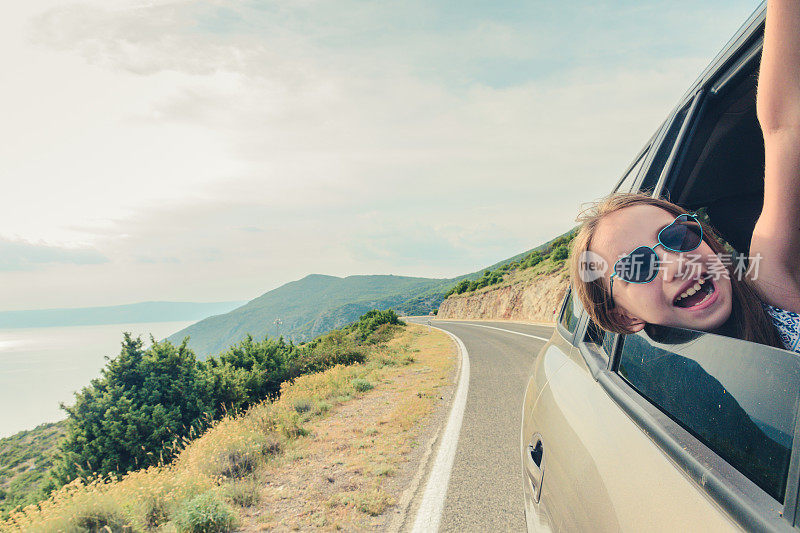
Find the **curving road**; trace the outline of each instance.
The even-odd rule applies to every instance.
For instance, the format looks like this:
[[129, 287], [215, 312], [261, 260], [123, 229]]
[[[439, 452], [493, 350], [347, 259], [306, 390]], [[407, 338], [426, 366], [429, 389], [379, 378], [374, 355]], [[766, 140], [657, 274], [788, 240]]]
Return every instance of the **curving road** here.
[[[525, 531], [522, 486], [522, 475], [519, 460], [519, 437], [522, 403], [534, 356], [552, 334], [554, 327], [504, 322], [430, 320], [431, 325], [449, 332], [461, 339], [469, 354], [469, 378], [466, 403], [443, 507], [438, 517], [439, 531]], [[424, 324], [429, 321], [424, 318], [410, 318], [409, 321]]]

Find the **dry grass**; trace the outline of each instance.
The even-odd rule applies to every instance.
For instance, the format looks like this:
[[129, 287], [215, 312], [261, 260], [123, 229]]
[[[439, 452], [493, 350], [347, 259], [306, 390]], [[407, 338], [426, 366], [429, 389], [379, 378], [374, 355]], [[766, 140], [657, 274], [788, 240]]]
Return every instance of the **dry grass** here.
[[324, 372], [300, 377], [292, 384], [284, 384], [279, 401], [259, 404], [242, 415], [221, 419], [201, 437], [185, 444], [185, 448], [172, 464], [129, 473], [122, 479], [105, 479], [86, 484], [75, 481], [38, 506], [29, 506], [0, 525], [2, 531], [113, 531], [225, 531], [237, 527], [247, 530], [277, 529], [288, 530], [317, 528], [354, 530], [378, 523], [402, 488], [395, 485], [395, 474], [403, 468], [418, 436], [420, 420], [434, 408], [439, 387], [446, 383], [455, 358], [452, 344], [447, 335], [411, 324], [387, 343], [374, 347], [364, 364], [335, 367]]
[[[273, 463], [262, 472], [264, 488], [261, 493], [262, 504], [246, 512], [241, 528], [246, 531], [289, 531], [314, 529], [351, 531], [385, 529], [388, 512], [404, 489], [413, 466], [409, 458], [418, 445], [424, 417], [430, 414], [440, 399], [439, 388], [447, 383], [455, 360], [453, 344], [445, 334], [410, 324], [409, 329], [376, 354], [366, 366], [375, 365], [364, 378], [375, 386], [358, 400], [337, 405], [328, 416], [310, 421], [308, 438], [296, 441], [283, 459]], [[294, 393], [303, 395], [300, 388]]]

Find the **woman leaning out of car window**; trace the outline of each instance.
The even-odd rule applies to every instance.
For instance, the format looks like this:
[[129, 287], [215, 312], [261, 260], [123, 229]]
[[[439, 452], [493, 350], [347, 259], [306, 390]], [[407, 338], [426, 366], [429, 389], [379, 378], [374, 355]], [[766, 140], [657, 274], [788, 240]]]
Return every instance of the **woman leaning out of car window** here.
[[[765, 149], [764, 201], [761, 214], [754, 227], [749, 254], [749, 271], [737, 274], [719, 260], [724, 249], [714, 232], [695, 216], [674, 203], [642, 194], [614, 194], [587, 208], [578, 219], [582, 224], [573, 242], [571, 274], [574, 291], [596, 324], [609, 331], [630, 335], [647, 327], [665, 326], [713, 332], [800, 352], [800, 0], [769, 0], [757, 96], [757, 114], [763, 133]], [[610, 267], [601, 278], [582, 276], [587, 252]], [[680, 272], [681, 258], [691, 251], [701, 258], [699, 270]], [[721, 268], [727, 269], [727, 276], [711, 276]]]

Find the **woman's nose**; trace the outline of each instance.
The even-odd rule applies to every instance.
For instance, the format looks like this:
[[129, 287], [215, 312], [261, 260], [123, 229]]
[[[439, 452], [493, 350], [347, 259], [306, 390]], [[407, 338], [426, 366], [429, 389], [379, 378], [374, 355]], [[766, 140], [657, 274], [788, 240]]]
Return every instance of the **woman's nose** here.
[[681, 267], [682, 263], [686, 263], [681, 258], [679, 253], [671, 252], [662, 248], [661, 258], [659, 264], [659, 269], [661, 270], [662, 278], [665, 282], [672, 282], [676, 277], [680, 277]]

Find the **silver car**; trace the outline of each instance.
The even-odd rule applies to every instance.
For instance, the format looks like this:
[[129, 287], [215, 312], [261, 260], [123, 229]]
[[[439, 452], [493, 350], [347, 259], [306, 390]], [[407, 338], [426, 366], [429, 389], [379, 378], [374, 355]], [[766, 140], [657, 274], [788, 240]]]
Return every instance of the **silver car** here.
[[[601, 332], [568, 291], [562, 304], [555, 333], [535, 358], [523, 406], [521, 454], [528, 531], [718, 531], [722, 530], [795, 531], [800, 522], [797, 493], [800, 486], [800, 443], [797, 412], [800, 407], [800, 358], [794, 353], [754, 343], [690, 330], [668, 329], [655, 340], [643, 332], [625, 336]], [[763, 141], [756, 115], [756, 79], [763, 39], [765, 8], [762, 4], [697, 80], [638, 155], [613, 189], [617, 191], [652, 191], [655, 197], [668, 191], [670, 199], [688, 209], [701, 210], [733, 249], [745, 252], [763, 201]]]

